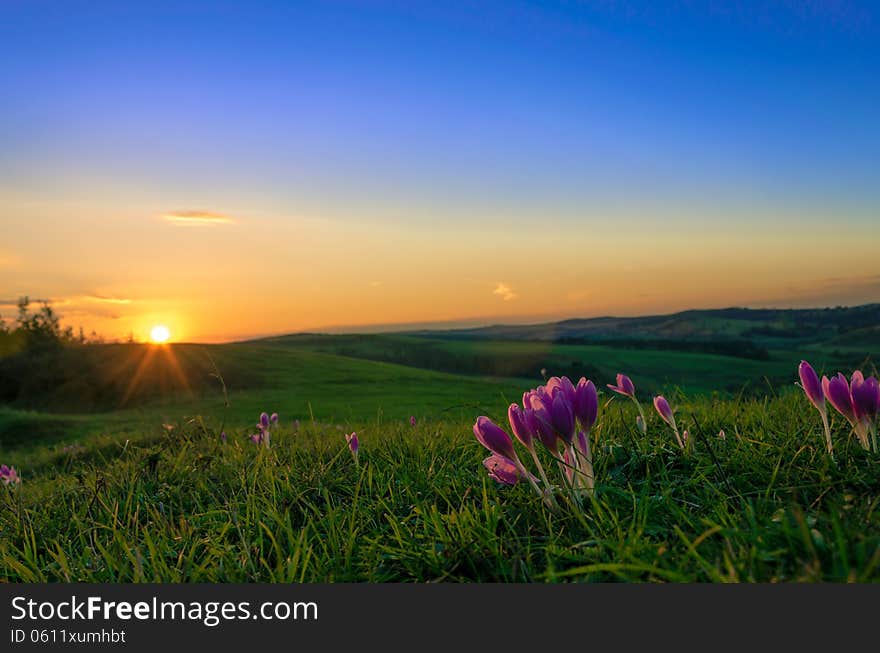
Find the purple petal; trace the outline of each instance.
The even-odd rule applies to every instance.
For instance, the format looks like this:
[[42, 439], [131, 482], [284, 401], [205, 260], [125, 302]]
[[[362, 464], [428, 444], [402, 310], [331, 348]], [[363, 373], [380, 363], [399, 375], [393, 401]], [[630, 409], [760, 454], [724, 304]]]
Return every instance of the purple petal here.
[[596, 421], [598, 412], [598, 395], [594, 384], [582, 377], [577, 385], [573, 405], [574, 411], [576, 416], [584, 430], [590, 431]]
[[563, 392], [557, 392], [553, 400], [551, 410], [551, 422], [557, 435], [567, 443], [571, 443], [575, 429], [575, 422], [573, 410], [571, 404], [566, 399]]
[[509, 406], [508, 415], [509, 422], [514, 435], [520, 442], [528, 448], [532, 448], [532, 441], [534, 433], [529, 420], [525, 411], [520, 408], [518, 404], [514, 403]]
[[662, 396], [656, 396], [653, 402], [656, 410], [661, 417], [670, 427], [675, 428], [675, 424], [673, 412], [667, 400]]
[[486, 448], [492, 452], [513, 460], [517, 458], [512, 440], [506, 432], [491, 421], [488, 417], [479, 416], [473, 428], [475, 436], [480, 443]]
[[860, 421], [866, 419], [870, 421], [874, 420], [878, 412], [878, 399], [880, 399], [880, 394], [878, 394], [878, 387], [880, 387], [876, 378], [872, 377], [866, 379], [862, 378], [853, 380], [851, 388], [851, 393], [855, 419]]
[[494, 454], [483, 460], [483, 465], [488, 471], [491, 478], [500, 483], [511, 486], [515, 485], [523, 476], [513, 461], [503, 456]]
[[574, 401], [575, 392], [575, 388], [571, 381], [568, 377], [562, 376], [564, 377], [552, 377], [545, 386], [546, 392], [551, 398], [557, 392], [562, 392], [566, 399], [571, 403]]
[[803, 389], [808, 399], [818, 410], [825, 411], [825, 398], [819, 378], [812, 366], [807, 361], [802, 360], [798, 369], [799, 375]]
[[853, 425], [856, 423], [851, 394], [847, 380], [842, 374], [838, 373], [836, 377], [829, 379], [823, 376], [822, 381], [823, 390], [826, 398], [832, 405], [839, 412]]
[[614, 391], [625, 396], [634, 397], [635, 393], [634, 384], [628, 376], [618, 373], [616, 376], [617, 386], [608, 384], [609, 388]]

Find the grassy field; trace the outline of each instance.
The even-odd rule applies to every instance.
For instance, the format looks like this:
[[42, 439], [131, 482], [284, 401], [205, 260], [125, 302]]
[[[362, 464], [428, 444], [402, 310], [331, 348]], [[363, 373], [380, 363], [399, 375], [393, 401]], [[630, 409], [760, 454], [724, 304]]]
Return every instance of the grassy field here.
[[[609, 581], [874, 581], [880, 578], [880, 477], [877, 458], [860, 450], [840, 419], [835, 422], [836, 459], [826, 456], [817, 415], [792, 385], [797, 373], [791, 365], [788, 383], [758, 398], [669, 392], [680, 422], [695, 438], [695, 451], [683, 456], [655, 414], [644, 437], [635, 428], [633, 407], [603, 394], [596, 443], [597, 493], [582, 511], [568, 504], [551, 513], [525, 486], [501, 487], [488, 479], [480, 463], [486, 453], [470, 433], [476, 415], [486, 414], [502, 423], [507, 404], [541, 379], [464, 376], [354, 358], [275, 343], [173, 348], [186, 375], [204, 375], [209, 381], [180, 383], [117, 410], [79, 414], [0, 408], [0, 462], [14, 465], [25, 479], [19, 487], [0, 487], [0, 578], [10, 581]], [[282, 414], [270, 449], [255, 446], [247, 439], [261, 410]], [[360, 465], [355, 465], [343, 436], [353, 429], [361, 435]], [[220, 370], [249, 370], [227, 379], [228, 402], [208, 360]], [[663, 366], [661, 358], [631, 371], [638, 387], [641, 370]], [[613, 378], [594, 378], [600, 388]]]
[[548, 341], [534, 341], [444, 338], [393, 334], [340, 336], [292, 336], [262, 341], [279, 349], [297, 351], [314, 351], [470, 375], [480, 375], [490, 370], [502, 378], [539, 379], [541, 368], [550, 374], [612, 379], [620, 370], [632, 370], [644, 392], [669, 391], [672, 387], [690, 395], [718, 393], [731, 398], [746, 393], [760, 397], [792, 382], [792, 371], [804, 357], [813, 361], [818, 369], [836, 370], [858, 366], [873, 370], [874, 359], [869, 353], [871, 348], [843, 348], [822, 343], [768, 343], [767, 358], [762, 360], [694, 351], [679, 351], [650, 347], [651, 343], [642, 341], [639, 347], [627, 347], [604, 344], [564, 344]]

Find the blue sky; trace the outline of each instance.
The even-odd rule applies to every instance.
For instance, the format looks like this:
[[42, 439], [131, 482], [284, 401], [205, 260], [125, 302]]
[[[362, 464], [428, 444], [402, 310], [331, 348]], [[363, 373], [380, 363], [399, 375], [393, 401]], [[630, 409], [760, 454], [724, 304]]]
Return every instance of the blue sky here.
[[[880, 22], [876, 4], [839, 2], [564, 2], [556, 3], [286, 2], [64, 3], [6, 0], [0, 13], [0, 219], [10, 224], [21, 216], [89, 223], [149, 211], [201, 209], [255, 218], [280, 227], [303, 215], [339, 223], [423, 229], [423, 241], [439, 221], [465, 238], [473, 223], [520, 230], [539, 223], [563, 237], [574, 230], [633, 229], [675, 228], [708, 234], [801, 228], [862, 241], [876, 223], [880, 177]], [[19, 242], [6, 257], [27, 258], [28, 235], [19, 224]], [[25, 273], [0, 295], [25, 291]], [[855, 267], [854, 263], [829, 254], [828, 264]], [[531, 313], [565, 313], [545, 306]], [[52, 294], [51, 282], [33, 282]], [[872, 262], [862, 276], [880, 272]], [[752, 299], [767, 301], [774, 289]]]

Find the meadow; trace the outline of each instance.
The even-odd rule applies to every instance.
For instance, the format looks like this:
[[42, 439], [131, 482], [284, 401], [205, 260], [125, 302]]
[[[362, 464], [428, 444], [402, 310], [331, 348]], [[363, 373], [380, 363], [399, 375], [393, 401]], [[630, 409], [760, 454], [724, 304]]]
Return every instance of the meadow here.
[[[6, 581], [170, 582], [627, 581], [651, 582], [876, 581], [880, 576], [880, 478], [877, 455], [861, 448], [841, 415], [832, 416], [835, 457], [827, 455], [820, 418], [796, 383], [798, 350], [764, 362], [721, 355], [615, 346], [503, 341], [443, 341], [434, 350], [479, 353], [477, 361], [528, 360], [528, 364], [495, 376], [440, 371], [450, 360], [439, 356], [423, 368], [375, 359], [407, 356], [426, 335], [384, 335], [375, 337], [309, 336], [223, 345], [83, 345], [81, 355], [95, 359], [91, 377], [76, 385], [65, 377], [51, 394], [10, 401], [0, 409], [0, 461], [17, 469], [22, 483], [0, 486], [0, 578]], [[553, 511], [522, 482], [510, 487], [491, 480], [481, 463], [486, 454], [471, 432], [477, 415], [485, 415], [504, 427], [508, 405], [545, 380], [531, 368], [555, 364], [545, 374], [588, 375], [600, 390], [598, 419], [592, 432], [596, 491], [580, 505], [563, 495]], [[649, 392], [665, 391], [681, 429], [689, 429], [692, 447], [684, 453], [650, 405]], [[635, 406], [605, 387], [615, 379], [608, 369], [630, 373], [647, 412], [646, 433], [637, 429]], [[251, 442], [262, 411], [280, 413], [268, 448]], [[710, 390], [756, 376], [751, 391]], [[360, 449], [355, 461], [344, 436], [356, 431]], [[780, 381], [759, 380], [768, 368]], [[88, 397], [87, 410], [77, 406], [76, 397]]]

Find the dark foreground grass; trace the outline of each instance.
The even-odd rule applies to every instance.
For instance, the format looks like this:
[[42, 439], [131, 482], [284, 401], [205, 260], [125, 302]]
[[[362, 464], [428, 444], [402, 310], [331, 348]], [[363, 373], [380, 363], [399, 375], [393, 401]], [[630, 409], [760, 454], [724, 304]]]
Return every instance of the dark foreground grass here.
[[[197, 419], [178, 425], [169, 432], [151, 425], [141, 436], [56, 455], [35, 455], [42, 462], [36, 471], [25, 469], [21, 487], [0, 489], [0, 577], [6, 581], [185, 582], [220, 581], [874, 581], [880, 578], [880, 477], [877, 460], [861, 450], [838, 428], [836, 462], [825, 455], [816, 416], [798, 395], [761, 402], [700, 400], [680, 407], [679, 420], [697, 439], [694, 453], [681, 456], [657, 419], [651, 422], [648, 436], [638, 436], [629, 407], [614, 400], [599, 419], [597, 453], [598, 492], [582, 513], [569, 505], [554, 515], [526, 487], [500, 488], [487, 479], [479, 463], [485, 454], [470, 434], [471, 422], [425, 422], [414, 428], [404, 422], [361, 424], [361, 460], [356, 467], [338, 426], [314, 424], [276, 434], [270, 451], [253, 446], [240, 431], [224, 443]], [[726, 441], [717, 439], [719, 427], [727, 431]]]

